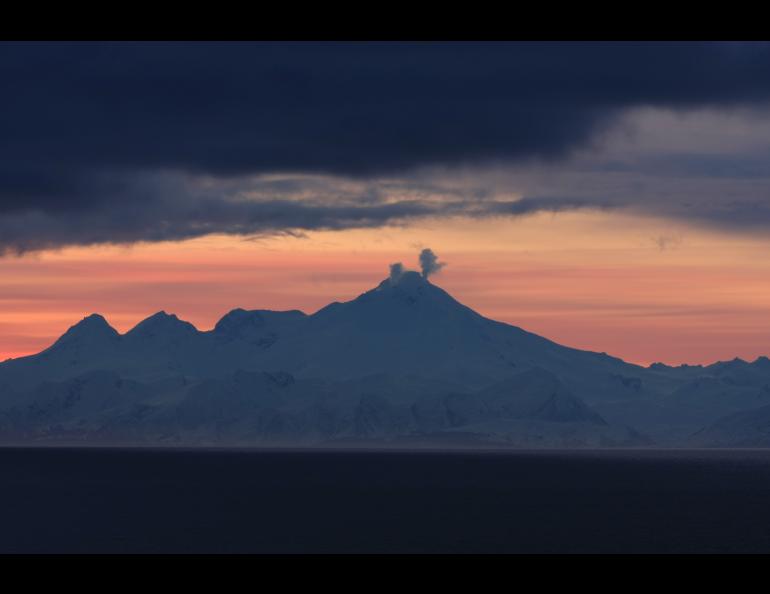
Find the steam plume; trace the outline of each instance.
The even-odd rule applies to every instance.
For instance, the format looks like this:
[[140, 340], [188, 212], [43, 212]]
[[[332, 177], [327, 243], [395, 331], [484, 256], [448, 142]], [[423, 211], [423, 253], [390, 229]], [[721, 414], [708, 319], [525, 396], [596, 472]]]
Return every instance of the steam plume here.
[[423, 277], [427, 279], [430, 275], [441, 270], [446, 264], [442, 262], [439, 262], [437, 257], [431, 249], [425, 248], [420, 252], [419, 259]]
[[390, 265], [390, 281], [392, 285], [396, 285], [399, 281], [404, 271], [404, 267], [401, 262], [397, 262]]

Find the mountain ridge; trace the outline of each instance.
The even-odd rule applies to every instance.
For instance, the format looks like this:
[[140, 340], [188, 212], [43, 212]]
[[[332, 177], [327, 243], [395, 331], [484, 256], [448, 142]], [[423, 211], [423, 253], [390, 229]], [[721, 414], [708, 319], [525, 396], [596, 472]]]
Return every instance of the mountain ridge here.
[[609, 445], [677, 444], [724, 416], [770, 403], [770, 360], [761, 356], [753, 363], [737, 360], [706, 366], [638, 366], [603, 353], [570, 348], [513, 325], [485, 318], [415, 271], [402, 271], [346, 302], [333, 302], [313, 313], [236, 308], [224, 314], [211, 330], [203, 331], [173, 314], [158, 311], [121, 335], [99, 313], [86, 316], [43, 352], [0, 363], [0, 430], [48, 439], [80, 433], [92, 439], [170, 439], [182, 442], [297, 443], [367, 439], [400, 439], [444, 435], [507, 443], [522, 447], [598, 447]]

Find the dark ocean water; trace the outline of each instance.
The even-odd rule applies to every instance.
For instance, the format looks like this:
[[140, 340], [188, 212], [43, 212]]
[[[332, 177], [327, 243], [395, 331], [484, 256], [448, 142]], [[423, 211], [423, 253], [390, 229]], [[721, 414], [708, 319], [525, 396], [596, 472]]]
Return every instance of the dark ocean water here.
[[463, 452], [126, 449], [110, 448], [0, 448], [0, 552], [29, 553], [338, 553], [488, 553], [770, 552], [770, 451], [679, 451]]

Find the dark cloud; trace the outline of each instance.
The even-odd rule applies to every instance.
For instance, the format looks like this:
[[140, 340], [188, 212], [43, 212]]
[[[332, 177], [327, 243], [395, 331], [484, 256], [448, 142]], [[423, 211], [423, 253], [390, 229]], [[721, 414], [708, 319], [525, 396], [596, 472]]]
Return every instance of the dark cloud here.
[[770, 98], [770, 45], [758, 44], [652, 43], [462, 43], [452, 44], [210, 43], [7, 43], [0, 45], [0, 130], [0, 205], [7, 210], [54, 206], [61, 201], [74, 207], [100, 193], [89, 178], [96, 170], [181, 170], [193, 173], [233, 175], [273, 171], [310, 171], [349, 175], [364, 175], [401, 170], [423, 165], [469, 163], [491, 160], [558, 156], [583, 143], [627, 107], [649, 105], [680, 107], [751, 104]]
[[125, 190], [125, 196], [143, 195], [144, 203], [139, 207], [133, 200], [127, 199], [81, 211], [59, 212], [33, 211], [10, 213], [0, 217], [0, 255], [15, 254], [74, 245], [117, 244], [191, 239], [211, 234], [254, 236], [282, 233], [300, 234], [304, 231], [378, 227], [389, 224], [399, 224], [419, 218], [461, 216], [474, 217], [521, 216], [542, 211], [557, 212], [566, 208], [605, 208], [602, 202], [585, 199], [567, 202], [551, 198], [480, 202], [476, 200], [405, 200], [382, 202], [355, 201], [348, 196], [340, 199], [320, 201], [316, 199], [253, 199], [214, 196], [184, 187], [180, 189], [167, 179], [160, 183], [155, 179], [155, 184], [131, 185]]
[[[483, 189], [472, 197], [477, 203], [437, 205], [428, 200], [386, 202], [377, 192], [360, 194], [357, 202], [339, 204], [323, 192], [305, 201], [280, 198], [306, 184], [286, 179], [275, 182], [274, 200], [239, 201], [212, 194], [202, 200], [196, 192], [177, 185], [159, 193], [156, 183], [144, 188], [142, 180], [167, 171], [196, 178], [212, 176], [224, 185], [244, 177], [273, 172], [321, 173], [363, 179], [409, 171], [424, 166], [449, 166], [559, 158], [593, 140], [631, 107], [652, 106], [675, 108], [760, 106], [770, 99], [770, 44], [654, 43], [363, 43], [1, 43], [0, 52], [0, 249], [12, 251], [62, 245], [186, 238], [211, 232], [242, 233], [376, 225], [430, 214], [517, 215], [543, 208], [555, 211], [586, 205], [580, 200], [486, 202]], [[702, 160], [680, 163], [679, 167], [700, 168]], [[729, 166], [721, 175], [740, 173], [739, 165]]]
[[556, 213], [569, 210], [592, 209], [607, 209], [615, 207], [611, 202], [599, 199], [586, 197], [565, 198], [555, 197], [546, 197], [530, 198], [527, 197], [512, 201], [501, 201], [479, 202], [473, 207], [467, 208], [467, 215], [486, 216], [519, 216], [537, 212], [547, 212]]
[[636, 173], [652, 177], [665, 177], [716, 178], [741, 180], [754, 179], [770, 179], [770, 151], [764, 150], [751, 153], [703, 153], [693, 152], [635, 156], [632, 161], [609, 161], [596, 167], [596, 171], [603, 173]]

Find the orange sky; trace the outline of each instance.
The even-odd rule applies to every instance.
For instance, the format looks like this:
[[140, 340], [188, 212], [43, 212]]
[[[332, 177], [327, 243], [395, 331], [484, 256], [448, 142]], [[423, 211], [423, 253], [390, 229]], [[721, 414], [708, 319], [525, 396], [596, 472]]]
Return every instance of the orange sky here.
[[658, 220], [604, 213], [571, 213], [557, 215], [543, 214], [519, 219], [430, 221], [402, 228], [312, 233], [300, 238], [282, 237], [248, 241], [240, 238], [212, 237], [175, 244], [81, 248], [0, 259], [0, 360], [39, 351], [87, 314], [101, 312], [121, 333], [159, 309], [174, 313], [203, 329], [210, 329], [221, 315], [236, 307], [314, 311], [330, 302], [352, 299], [386, 277], [388, 264], [399, 260], [414, 268], [419, 248], [430, 247], [449, 265], [432, 280], [484, 316], [508, 322], [570, 346], [607, 352], [633, 362], [706, 363], [738, 356], [750, 359], [770, 351], [770, 264], [761, 255], [769, 247], [766, 239], [708, 233]]

